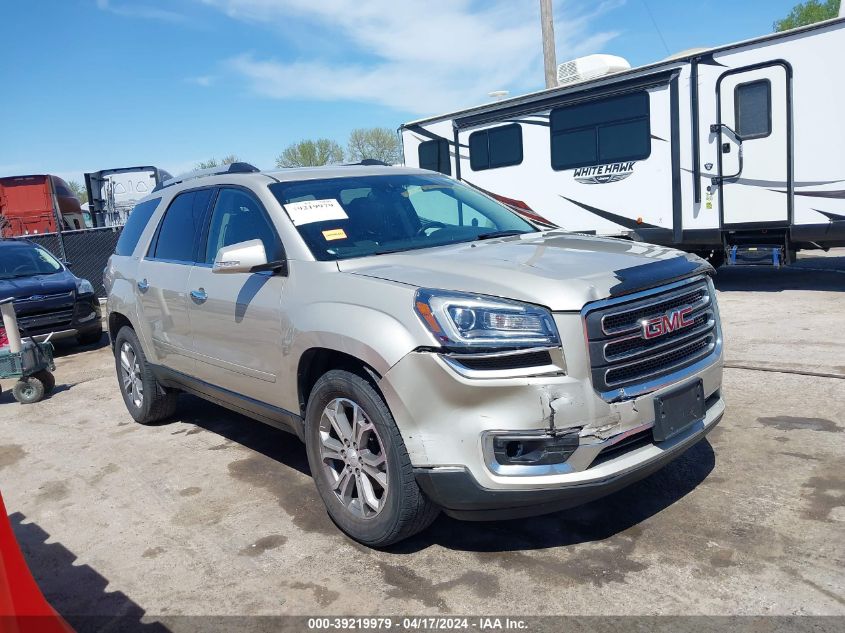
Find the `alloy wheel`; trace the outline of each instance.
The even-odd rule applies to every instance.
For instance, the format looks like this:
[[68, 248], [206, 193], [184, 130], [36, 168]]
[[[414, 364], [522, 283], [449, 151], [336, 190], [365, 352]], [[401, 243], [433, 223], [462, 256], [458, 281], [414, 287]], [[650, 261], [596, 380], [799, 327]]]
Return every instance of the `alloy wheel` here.
[[319, 427], [320, 453], [323, 470], [335, 495], [350, 513], [360, 518], [367, 519], [374, 517], [384, 508], [388, 493], [387, 459], [383, 443], [374, 425], [361, 407], [356, 403], [346, 398], [335, 398], [327, 404], [321, 416]]
[[128, 342], [124, 341], [120, 349], [121, 385], [126, 395], [133, 403], [135, 407], [140, 408], [143, 403], [143, 384], [140, 375], [140, 368], [136, 353], [132, 347]]

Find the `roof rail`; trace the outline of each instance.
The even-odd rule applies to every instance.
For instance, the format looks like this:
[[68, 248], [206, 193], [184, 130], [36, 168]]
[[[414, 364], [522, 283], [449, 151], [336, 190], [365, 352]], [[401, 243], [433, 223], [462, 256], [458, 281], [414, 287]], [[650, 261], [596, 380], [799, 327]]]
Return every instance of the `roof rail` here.
[[253, 173], [261, 171], [251, 164], [244, 162], [234, 162], [227, 165], [192, 171], [172, 178], [159, 183], [153, 190], [154, 192], [173, 185], [190, 180], [204, 177], [229, 173]]

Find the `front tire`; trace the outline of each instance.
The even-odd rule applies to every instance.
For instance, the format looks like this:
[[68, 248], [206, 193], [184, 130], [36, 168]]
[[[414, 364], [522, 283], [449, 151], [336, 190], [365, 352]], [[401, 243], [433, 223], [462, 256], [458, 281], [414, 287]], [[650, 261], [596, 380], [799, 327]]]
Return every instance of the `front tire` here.
[[27, 377], [19, 379], [15, 384], [13, 388], [13, 396], [18, 403], [23, 404], [30, 404], [38, 402], [44, 398], [45, 392], [44, 384], [34, 374]]
[[132, 328], [125, 326], [118, 333], [114, 345], [116, 369], [120, 388], [126, 407], [133, 419], [142, 424], [151, 424], [173, 415], [176, 407], [178, 392], [167, 389], [158, 383], [147, 361], [137, 336]]
[[338, 526], [352, 538], [368, 546], [383, 547], [395, 543], [421, 531], [430, 525], [439, 513], [439, 508], [428, 499], [417, 485], [409, 457], [400, 433], [385, 402], [368, 381], [348, 371], [332, 370], [318, 380], [311, 392], [306, 410], [306, 445], [309, 463], [314, 481], [330, 516]]
[[81, 346], [85, 346], [92, 345], [98, 343], [102, 338], [103, 331], [100, 329], [79, 334], [76, 338], [77, 344]]

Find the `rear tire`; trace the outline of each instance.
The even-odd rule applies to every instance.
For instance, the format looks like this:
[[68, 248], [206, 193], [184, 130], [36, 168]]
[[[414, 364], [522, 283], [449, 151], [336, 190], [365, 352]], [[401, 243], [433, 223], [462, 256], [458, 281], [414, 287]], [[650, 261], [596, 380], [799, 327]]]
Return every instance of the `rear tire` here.
[[49, 371], [44, 369], [34, 373], [33, 376], [40, 380], [44, 387], [45, 394], [50, 394], [55, 387], [55, 376]]
[[45, 388], [42, 382], [36, 376], [32, 375], [27, 377], [19, 379], [15, 384], [13, 388], [13, 395], [16, 401], [21, 404], [30, 404], [38, 402], [43, 399], [45, 392]]
[[387, 406], [379, 394], [367, 380], [347, 371], [331, 370], [319, 379], [310, 394], [306, 414], [306, 448], [313, 479], [330, 516], [339, 527], [354, 540], [371, 547], [384, 547], [409, 537], [427, 528], [439, 514], [439, 508], [427, 498], [417, 484], [404, 442]]
[[178, 392], [164, 387], [158, 383], [147, 361], [137, 336], [131, 327], [125, 326], [118, 332], [115, 342], [115, 364], [120, 389], [127, 409], [135, 421], [144, 424], [150, 424], [171, 416], [176, 408]]

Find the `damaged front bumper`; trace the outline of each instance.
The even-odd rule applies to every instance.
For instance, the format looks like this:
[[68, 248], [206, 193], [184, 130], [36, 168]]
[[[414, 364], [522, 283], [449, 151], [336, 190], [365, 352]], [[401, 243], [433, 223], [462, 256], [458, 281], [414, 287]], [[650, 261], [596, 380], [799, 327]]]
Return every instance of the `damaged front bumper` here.
[[[432, 352], [415, 352], [407, 355], [385, 374], [379, 384], [405, 442], [419, 483], [428, 496], [450, 514], [472, 519], [504, 518], [539, 514], [577, 505], [612, 492], [655, 471], [706, 435], [720, 420], [725, 408], [720, 393], [722, 370], [721, 351], [707, 363], [646, 394], [617, 402], [604, 401], [591, 385], [589, 359], [585, 349], [581, 321], [578, 315], [558, 314], [554, 316], [564, 345], [559, 371], [546, 367], [536, 375], [482, 377], [457, 371], [448, 357]], [[654, 400], [683, 383], [701, 380], [706, 401], [705, 417], [665, 441], [655, 442], [650, 432], [655, 420]], [[522, 442], [530, 459], [508, 459], [508, 443]]]

